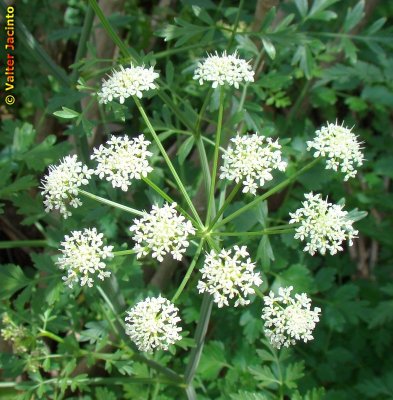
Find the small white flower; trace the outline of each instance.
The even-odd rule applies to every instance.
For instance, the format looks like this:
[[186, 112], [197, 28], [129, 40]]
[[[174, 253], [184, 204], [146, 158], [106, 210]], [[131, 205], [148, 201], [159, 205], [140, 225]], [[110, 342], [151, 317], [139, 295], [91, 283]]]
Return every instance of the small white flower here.
[[57, 263], [61, 269], [67, 270], [67, 275], [62, 278], [71, 289], [73, 284], [80, 282], [81, 286], [87, 285], [92, 288], [94, 281], [93, 276], [95, 275], [102, 280], [110, 276], [111, 272], [105, 271], [106, 265], [103, 260], [109, 259], [113, 257], [113, 246], [103, 246], [103, 234], [97, 232], [96, 228], [89, 229], [87, 228], [82, 231], [74, 231], [69, 235], [65, 235], [65, 239], [61, 244], [64, 249], [60, 249], [62, 256], [58, 259]]
[[343, 210], [343, 205], [331, 204], [327, 200], [323, 200], [321, 194], [314, 195], [312, 192], [305, 195], [306, 201], [302, 202], [303, 206], [294, 213], [290, 213], [291, 220], [288, 223], [300, 223], [301, 225], [296, 228], [295, 238], [307, 242], [304, 250], [314, 255], [318, 250], [323, 256], [328, 250], [332, 256], [343, 249], [342, 244], [344, 240], [348, 240], [350, 246], [353, 244], [352, 239], [356, 237], [358, 231], [351, 226], [355, 222], [348, 217], [348, 212]]
[[131, 67], [125, 68], [122, 65], [119, 70], [113, 70], [111, 76], [109, 76], [107, 80], [103, 80], [101, 91], [98, 92], [99, 102], [105, 104], [117, 98], [122, 105], [128, 97], [136, 95], [138, 98], [142, 98], [142, 92], [154, 89], [158, 86], [153, 82], [159, 77], [158, 73], [154, 72], [153, 67], [148, 68], [144, 68], [144, 66], [135, 66], [131, 63]]
[[328, 123], [327, 125], [316, 131], [316, 137], [311, 141], [307, 141], [307, 150], [315, 149], [313, 156], [316, 157], [327, 157], [326, 169], [331, 169], [335, 171], [341, 170], [341, 172], [345, 173], [344, 181], [347, 181], [351, 177], [355, 177], [357, 172], [355, 168], [361, 166], [364, 160], [360, 145], [355, 134], [351, 132], [351, 129], [332, 123]]
[[203, 268], [201, 269], [202, 277], [197, 286], [199, 293], [207, 292], [213, 295], [215, 301], [219, 308], [229, 305], [228, 299], [236, 298], [235, 307], [249, 304], [250, 300], [245, 299], [250, 294], [254, 294], [253, 285], [259, 286], [262, 282], [260, 274], [254, 272], [255, 263], [251, 262], [246, 246], [239, 247], [234, 245], [233, 249], [227, 250], [224, 249], [217, 253], [213, 250], [207, 254]]
[[201, 86], [205, 82], [212, 82], [212, 87], [215, 88], [219, 85], [227, 84], [238, 89], [241, 82], [254, 82], [254, 72], [250, 64], [246, 61], [238, 57], [236, 52], [231, 55], [227, 55], [225, 51], [220, 57], [216, 51], [215, 55], [209, 55], [204, 61], [199, 63], [195, 71], [193, 79], [198, 80]]
[[184, 216], [177, 214], [175, 207], [178, 205], [175, 203], [169, 204], [165, 203], [161, 208], [153, 204], [151, 212], [146, 214], [139, 219], [134, 219], [134, 224], [130, 228], [133, 233], [133, 240], [137, 242], [134, 248], [137, 252], [137, 259], [148, 254], [152, 250], [152, 257], [162, 262], [164, 257], [167, 253], [171, 253], [173, 258], [177, 260], [181, 260], [186, 249], [189, 245], [187, 239], [189, 235], [195, 234], [195, 230], [190, 221], [187, 221]]
[[101, 179], [104, 178], [111, 183], [114, 188], [118, 187], [126, 192], [133, 179], [140, 179], [147, 176], [153, 170], [149, 165], [148, 159], [153, 154], [146, 149], [150, 143], [142, 134], [135, 138], [131, 139], [127, 136], [119, 137], [113, 136], [107, 141], [106, 146], [102, 145], [98, 148], [94, 148], [94, 153], [90, 158], [96, 160], [98, 164], [95, 172]]
[[227, 151], [223, 156], [224, 164], [220, 169], [221, 171], [220, 178], [229, 180], [238, 183], [242, 180], [243, 186], [243, 193], [249, 192], [255, 196], [257, 188], [263, 186], [265, 182], [273, 179], [272, 170], [277, 169], [281, 171], [285, 170], [287, 163], [282, 160], [281, 146], [275, 141], [268, 137], [266, 138], [257, 134], [248, 136], [242, 136], [238, 135], [231, 139], [234, 147], [230, 146]]
[[177, 325], [181, 320], [178, 316], [179, 309], [168, 300], [160, 296], [156, 298], [149, 297], [135, 305], [132, 309], [126, 313], [129, 315], [125, 318], [126, 324], [126, 333], [136, 345], [140, 351], [152, 353], [154, 349], [168, 350], [169, 345], [173, 344], [182, 338], [178, 333], [183, 329]]
[[54, 209], [59, 211], [60, 213], [65, 219], [73, 214], [68, 209], [69, 206], [76, 208], [82, 204], [82, 203], [78, 196], [78, 188], [83, 185], [87, 185], [90, 178], [94, 171], [77, 160], [77, 155], [64, 157], [59, 165], [49, 165], [49, 172], [41, 181], [42, 194], [44, 198], [45, 211], [48, 212]]
[[288, 347], [295, 344], [297, 339], [306, 342], [313, 339], [312, 333], [319, 319], [321, 309], [316, 307], [311, 311], [311, 301], [305, 293], [300, 294], [296, 294], [294, 298], [289, 295], [294, 288], [291, 286], [286, 288], [279, 288], [279, 292], [277, 298], [271, 290], [269, 295], [264, 297], [265, 306], [262, 313], [262, 317], [265, 321], [264, 327], [266, 336], [274, 347], [279, 348], [283, 346]]

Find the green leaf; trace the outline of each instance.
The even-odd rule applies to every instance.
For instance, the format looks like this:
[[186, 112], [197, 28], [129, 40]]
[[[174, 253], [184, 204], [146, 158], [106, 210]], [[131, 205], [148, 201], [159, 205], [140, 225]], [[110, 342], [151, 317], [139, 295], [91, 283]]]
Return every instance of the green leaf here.
[[381, 327], [390, 322], [393, 320], [393, 300], [389, 300], [387, 301], [381, 301], [376, 307], [373, 311], [373, 313], [371, 319], [369, 323], [369, 327], [372, 328]]
[[364, 16], [365, 15], [364, 10], [365, 4], [365, 0], [360, 0], [354, 8], [348, 8], [347, 14], [345, 19], [344, 21], [343, 30], [344, 32], [348, 32], [354, 28], [361, 20]]
[[336, 269], [334, 268], [321, 268], [317, 273], [315, 276], [315, 281], [317, 288], [318, 292], [323, 292], [328, 290], [332, 287], [335, 280], [336, 273]]
[[362, 90], [361, 98], [368, 101], [373, 104], [379, 104], [388, 106], [393, 108], [393, 92], [387, 87], [380, 85], [373, 86], [367, 86]]
[[261, 318], [253, 316], [251, 312], [247, 309], [242, 315], [239, 322], [242, 327], [243, 325], [243, 331], [245, 336], [249, 343], [254, 343], [259, 336], [260, 338], [262, 332], [263, 322]]
[[308, 15], [307, 18], [311, 19], [328, 21], [337, 17], [337, 14], [331, 11], [327, 11], [326, 9], [338, 1], [339, 0], [314, 0], [312, 6]]
[[308, 9], [308, 0], [295, 0], [295, 4], [302, 18], [303, 18], [307, 15]]
[[363, 211], [359, 211], [357, 208], [352, 210], [346, 215], [345, 219], [355, 221], [353, 222], [359, 221], [367, 217], [368, 213], [369, 212]]
[[74, 110], [70, 109], [66, 107], [62, 107], [62, 109], [63, 110], [54, 112], [53, 115], [54, 115], [61, 118], [68, 119], [73, 119], [79, 117], [80, 113]]
[[257, 257], [261, 262], [263, 271], [266, 272], [270, 271], [271, 261], [274, 261], [275, 259], [272, 247], [270, 241], [269, 235], [263, 235], [258, 247], [257, 252]]
[[177, 154], [179, 158], [179, 163], [182, 165], [187, 157], [191, 151], [193, 147], [195, 141], [193, 136], [190, 136], [183, 142], [178, 151]]
[[214, 21], [210, 16], [203, 8], [196, 5], [193, 5], [192, 8], [194, 15], [202, 21], [206, 23], [208, 25], [213, 25], [214, 23]]
[[292, 64], [296, 64], [298, 63], [301, 69], [304, 73], [307, 79], [310, 79], [314, 70], [315, 62], [313, 57], [311, 51], [308, 46], [302, 45], [300, 45], [296, 51], [293, 57]]
[[23, 123], [21, 127], [16, 127], [14, 134], [13, 145], [13, 150], [17, 153], [21, 153], [26, 151], [33, 145], [36, 135], [36, 131], [32, 125], [28, 123]]
[[236, 35], [235, 38], [239, 45], [239, 48], [256, 56], [259, 54], [259, 50], [255, 44], [250, 38], [245, 35]]
[[284, 382], [287, 387], [291, 389], [296, 388], [298, 384], [295, 382], [304, 376], [304, 370], [305, 368], [304, 361], [300, 361], [300, 362], [290, 364], [286, 367], [285, 371], [285, 375]]
[[19, 266], [12, 264], [4, 264], [0, 266], [0, 280], [1, 284], [0, 299], [2, 300], [10, 298], [14, 293], [26, 286], [30, 283], [30, 279], [26, 277], [22, 270]]
[[198, 373], [203, 379], [212, 380], [216, 379], [219, 373], [223, 367], [227, 365], [225, 355], [224, 343], [217, 341], [210, 341], [205, 347], [198, 368]]
[[58, 144], [55, 144], [57, 138], [53, 135], [49, 135], [39, 144], [31, 150], [23, 155], [22, 159], [26, 162], [28, 168], [32, 169], [36, 171], [43, 171], [47, 166], [51, 164], [56, 163], [64, 156], [70, 152], [71, 146], [68, 142], [62, 142]]
[[294, 264], [286, 270], [281, 272], [276, 278], [272, 286], [272, 291], [278, 290], [279, 287], [283, 287], [294, 286], [294, 293], [299, 293], [303, 292], [310, 293], [314, 293], [316, 290], [313, 279], [308, 268], [303, 265], [299, 264]]
[[37, 186], [37, 182], [34, 176], [30, 175], [26, 175], [16, 180], [12, 183], [8, 185], [4, 188], [0, 190], [0, 197], [6, 197], [16, 192], [29, 189], [29, 188]]
[[273, 44], [269, 39], [265, 38], [266, 39], [262, 39], [262, 43], [265, 50], [269, 57], [273, 60], [275, 59], [276, 54], [276, 50]]
[[104, 321], [90, 321], [85, 324], [86, 329], [82, 331], [81, 330], [79, 341], [84, 342], [84, 341], [88, 341], [92, 344], [105, 337], [108, 333], [108, 322]]
[[95, 399], [98, 400], [117, 400], [117, 397], [115, 393], [104, 387], [97, 387], [95, 391]]
[[249, 367], [248, 369], [251, 374], [259, 381], [260, 381], [259, 386], [265, 387], [271, 384], [280, 384], [280, 381], [275, 374], [275, 373], [269, 366], [265, 365], [263, 366], [257, 366]]

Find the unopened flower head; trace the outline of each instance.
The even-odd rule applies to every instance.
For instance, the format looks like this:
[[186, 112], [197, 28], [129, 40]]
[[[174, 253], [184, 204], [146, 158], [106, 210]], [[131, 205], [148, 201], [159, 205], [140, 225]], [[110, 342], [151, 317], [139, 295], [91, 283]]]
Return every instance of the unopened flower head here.
[[221, 171], [220, 178], [243, 183], [243, 193], [249, 192], [255, 195], [258, 187], [262, 187], [266, 181], [273, 179], [272, 170], [277, 169], [281, 171], [285, 170], [287, 163], [282, 160], [281, 146], [275, 141], [268, 137], [266, 138], [257, 134], [247, 136], [242, 136], [238, 135], [231, 139], [232, 144], [223, 156], [224, 164], [220, 169]]
[[209, 292], [213, 297], [219, 308], [229, 305], [228, 299], [236, 299], [234, 306], [242, 305], [246, 305], [251, 302], [245, 298], [250, 294], [254, 294], [253, 285], [259, 286], [262, 282], [259, 273], [254, 272], [255, 263], [251, 262], [246, 246], [239, 247], [234, 245], [233, 249], [226, 250], [222, 249], [219, 254], [213, 250], [206, 255], [204, 266], [201, 270], [202, 277], [197, 286], [199, 293]]
[[269, 295], [264, 297], [264, 305], [262, 317], [265, 321], [264, 326], [266, 336], [274, 347], [279, 348], [283, 346], [288, 347], [295, 344], [299, 340], [306, 342], [313, 339], [312, 333], [319, 319], [321, 309], [316, 307], [311, 311], [311, 301], [305, 293], [297, 294], [293, 297], [291, 296], [292, 286], [285, 288], [280, 288], [276, 297], [271, 290]]
[[341, 170], [345, 175], [344, 180], [347, 181], [350, 177], [354, 177], [357, 174], [356, 167], [360, 167], [363, 163], [364, 159], [361, 149], [361, 143], [357, 141], [357, 136], [349, 129], [341, 125], [329, 123], [327, 125], [316, 131], [316, 137], [311, 141], [307, 142], [307, 150], [315, 149], [314, 157], [322, 156], [327, 158], [326, 169], [331, 169], [335, 171]]
[[101, 179], [104, 178], [111, 183], [114, 188], [118, 187], [126, 192], [133, 179], [140, 179], [147, 176], [152, 170], [147, 159], [153, 154], [147, 150], [149, 143], [142, 134], [131, 139], [126, 136], [119, 137], [113, 136], [107, 141], [106, 146], [102, 145], [98, 148], [94, 148], [94, 153], [90, 158], [96, 160], [98, 164], [95, 172]]
[[186, 249], [189, 245], [188, 236], [196, 233], [190, 221], [187, 221], [184, 216], [178, 214], [175, 208], [178, 204], [174, 203], [170, 204], [165, 203], [163, 207], [153, 206], [151, 212], [146, 214], [139, 219], [134, 219], [134, 224], [130, 228], [133, 233], [133, 240], [136, 241], [134, 248], [137, 252], [137, 258], [146, 255], [152, 250], [152, 257], [162, 262], [164, 257], [167, 253], [171, 253], [173, 258], [177, 260], [181, 260]]
[[70, 235], [66, 235], [64, 240], [61, 244], [63, 248], [61, 249], [62, 255], [57, 262], [60, 269], [66, 270], [67, 275], [62, 278], [71, 289], [73, 284], [80, 282], [81, 286], [87, 285], [92, 288], [95, 276], [102, 280], [110, 276], [110, 272], [105, 270], [106, 266], [104, 260], [109, 259], [113, 257], [113, 246], [103, 246], [103, 234], [97, 232], [96, 228], [89, 229], [87, 228], [82, 231], [73, 231]]
[[131, 310], [127, 312], [128, 316], [125, 318], [126, 324], [126, 333], [136, 345], [140, 351], [152, 353], [156, 349], [167, 350], [169, 346], [181, 339], [179, 332], [183, 329], [177, 325], [181, 320], [178, 315], [179, 310], [168, 300], [160, 296], [158, 297], [149, 297], [135, 305]]
[[29, 333], [27, 329], [23, 325], [19, 325], [12, 321], [8, 314], [4, 313], [2, 316], [2, 328], [0, 331], [2, 338], [6, 341], [10, 341], [12, 344], [13, 352], [16, 354], [25, 354], [28, 350], [27, 343], [29, 343]]
[[239, 83], [246, 82], [254, 82], [254, 72], [250, 64], [246, 61], [239, 58], [236, 52], [230, 56], [224, 51], [221, 56], [217, 53], [209, 55], [204, 61], [199, 63], [195, 71], [193, 79], [198, 80], [201, 85], [205, 82], [211, 82], [213, 88], [226, 84], [239, 89]]
[[90, 178], [94, 171], [77, 160], [77, 155], [64, 157], [59, 165], [53, 165], [49, 166], [49, 173], [42, 179], [41, 184], [42, 194], [44, 198], [45, 211], [58, 210], [64, 218], [66, 218], [72, 215], [68, 207], [76, 208], [83, 204], [78, 196], [78, 188], [83, 185], [87, 185]]
[[321, 194], [316, 194], [310, 193], [305, 195], [306, 201], [302, 202], [303, 207], [298, 209], [295, 213], [290, 213], [291, 218], [290, 223], [300, 223], [300, 226], [296, 228], [295, 238], [307, 242], [304, 250], [313, 255], [318, 251], [324, 255], [328, 250], [332, 256], [343, 249], [342, 244], [345, 240], [349, 240], [349, 245], [353, 244], [352, 239], [356, 237], [358, 231], [354, 229], [352, 225], [355, 222], [348, 217], [348, 212], [343, 210], [343, 205], [329, 203], [327, 200], [323, 200]]
[[147, 68], [143, 66], [135, 66], [131, 63], [131, 66], [125, 69], [122, 65], [119, 70], [113, 70], [112, 73], [107, 80], [103, 80], [101, 91], [98, 94], [100, 103], [106, 104], [117, 98], [122, 105], [126, 99], [131, 96], [137, 96], [138, 98], [142, 98], [142, 92], [154, 89], [158, 86], [153, 82], [159, 77], [158, 73], [154, 72], [153, 67]]

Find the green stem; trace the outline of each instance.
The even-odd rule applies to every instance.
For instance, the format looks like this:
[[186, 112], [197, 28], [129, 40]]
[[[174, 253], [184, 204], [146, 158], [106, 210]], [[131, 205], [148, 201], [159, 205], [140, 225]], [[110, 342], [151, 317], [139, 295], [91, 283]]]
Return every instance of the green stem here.
[[170, 204], [175, 203], [177, 204], [177, 207], [181, 214], [193, 222], [195, 226], [198, 226], [194, 218], [189, 215], [183, 208], [179, 206], [175, 200], [174, 200], [161, 189], [153, 182], [149, 179], [147, 177], [141, 179], [148, 185]]
[[221, 86], [220, 91], [220, 97], [218, 117], [215, 146], [213, 160], [213, 167], [211, 177], [211, 181], [207, 212], [206, 223], [208, 224], [213, 213], [213, 209], [214, 197], [216, 178], [218, 166], [218, 158], [220, 143], [222, 128], [223, 117], [224, 103], [224, 90]]
[[14, 241], [0, 241], [0, 249], [20, 248], [25, 247], [44, 247], [49, 246], [49, 241], [47, 240], [16, 240]]
[[80, 193], [89, 198], [101, 203], [120, 209], [129, 213], [135, 215], [143, 216], [145, 214], [143, 212], [123, 205], [101, 197], [85, 191], [81, 189], [78, 189], [78, 193]]
[[277, 229], [267, 229], [259, 231], [255, 231], [233, 232], [211, 232], [210, 235], [213, 236], [258, 236], [267, 235], [280, 234], [291, 233], [294, 231], [294, 227], [290, 229], [281, 229], [283, 230]]
[[51, 339], [59, 343], [64, 343], [64, 339], [63, 339], [57, 335], [51, 332], [44, 330], [40, 330], [40, 331], [38, 334], [39, 337], [46, 337]]
[[116, 256], [123, 256], [127, 255], [136, 254], [137, 252], [138, 251], [131, 249], [127, 249], [129, 250], [125, 250], [117, 251], [113, 252], [113, 255]]
[[248, 204], [244, 206], [230, 215], [228, 217], [217, 223], [211, 228], [217, 228], [227, 223], [240, 215], [245, 212], [254, 207], [259, 203], [287, 186], [299, 176], [305, 172], [313, 167], [320, 160], [317, 158], [312, 161], [308, 164], [302, 168], [293, 175], [271, 189]]
[[227, 50], [229, 50], [233, 43], [237, 30], [239, 24], [240, 14], [244, 4], [244, 0], [240, 0], [239, 4], [237, 8], [238, 8], [236, 17], [231, 34], [231, 36], [227, 46]]
[[114, 43], [118, 46], [122, 54], [125, 58], [132, 58], [128, 49], [124, 42], [121, 39], [114, 30], [101, 9], [96, 0], [89, 0], [89, 3], [91, 7], [101, 22], [105, 30], [111, 38]]
[[179, 287], [176, 292], [171, 301], [174, 304], [181, 294], [190, 278], [193, 271], [199, 258], [200, 254], [201, 254], [204, 242], [204, 239], [202, 239], [199, 245], [188, 269]]
[[203, 137], [201, 134], [201, 124], [208, 104], [213, 90], [210, 88], [206, 96], [201, 108], [200, 113], [199, 113], [194, 135], [202, 167], [202, 170], [204, 178], [205, 190], [207, 201], [208, 201], [209, 192], [211, 184], [211, 178], [209, 166], [205, 148], [203, 142]]
[[229, 195], [213, 220], [210, 224], [208, 230], [211, 230], [212, 228], [216, 223], [227, 207], [231, 202], [236, 195], [242, 184], [242, 182], [240, 182], [236, 184], [236, 185], [233, 189]]
[[[76, 64], [85, 56], [87, 48], [87, 42], [89, 38], [91, 31], [95, 14], [93, 8], [88, 6], [84, 21], [81, 35], [79, 39], [78, 45], [74, 61], [74, 64]], [[78, 71], [75, 65], [70, 77], [72, 83], [77, 80]]]
[[253, 288], [255, 292], [255, 294], [263, 300], [264, 299], [264, 295], [262, 291], [258, 288], [260, 287], [254, 286], [253, 287]]
[[161, 143], [161, 142], [156, 133], [139, 100], [135, 95], [134, 100], [137, 107], [142, 117], [148, 128], [156, 143], [172, 174], [189, 207], [197, 222], [199, 228], [203, 228], [203, 224], [185, 188], [174, 167], [170, 159]]
[[190, 360], [188, 364], [184, 375], [186, 384], [190, 384], [192, 381], [199, 363], [209, 322], [213, 303], [213, 297], [207, 293], [204, 294], [200, 312], [200, 316], [196, 330], [195, 337], [195, 341], [196, 345], [193, 349], [190, 356]]

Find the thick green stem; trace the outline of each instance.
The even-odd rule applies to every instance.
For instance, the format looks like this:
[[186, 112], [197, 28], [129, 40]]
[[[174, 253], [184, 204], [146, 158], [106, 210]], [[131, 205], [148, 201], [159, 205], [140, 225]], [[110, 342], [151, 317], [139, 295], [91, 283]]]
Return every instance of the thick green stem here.
[[0, 241], [0, 249], [20, 248], [27, 247], [44, 247], [49, 246], [49, 241], [47, 240], [16, 240], [14, 241]]
[[196, 345], [191, 352], [189, 364], [187, 365], [186, 370], [184, 375], [186, 384], [190, 384], [192, 381], [199, 363], [209, 322], [213, 303], [212, 297], [207, 293], [204, 294], [200, 312], [200, 316], [196, 330], [195, 337], [195, 341]]
[[41, 330], [38, 334], [39, 337], [46, 337], [51, 339], [59, 343], [63, 343], [64, 341], [64, 339], [63, 339], [57, 335], [51, 332], [45, 330]]
[[244, 206], [230, 215], [228, 217], [217, 223], [211, 228], [217, 228], [227, 223], [255, 206], [262, 201], [281, 190], [287, 186], [299, 176], [305, 172], [313, 167], [319, 160], [319, 157], [302, 168], [293, 175], [271, 189], [248, 204]]
[[173, 165], [154, 129], [141, 104], [138, 98], [134, 95], [134, 100], [137, 107], [141, 115], [158, 147], [172, 174], [189, 207], [197, 222], [199, 228], [203, 228], [203, 224], [189, 196], [187, 191], [184, 186]]
[[172, 299], [172, 304], [173, 302], [174, 304], [181, 294], [190, 278], [193, 271], [199, 258], [200, 254], [201, 254], [204, 242], [204, 239], [202, 239], [197, 249], [193, 259], [191, 262], [189, 267], [180, 285]]
[[209, 196], [207, 214], [206, 220], [206, 224], [209, 224], [210, 219], [213, 213], [213, 208], [215, 188], [216, 178], [218, 167], [218, 158], [220, 143], [222, 128], [223, 117], [224, 103], [224, 90], [221, 86], [220, 91], [220, 97], [218, 117], [216, 136], [214, 153], [213, 160], [213, 165], [211, 177], [211, 182]]
[[85, 191], [81, 189], [78, 189], [78, 193], [82, 194], [87, 197], [103, 204], [104, 204], [120, 209], [129, 213], [135, 215], [143, 216], [145, 214], [143, 212], [136, 209], [131, 208], [110, 200], [101, 197]]
[[290, 233], [294, 232], [295, 228], [291, 227], [293, 228], [283, 229], [267, 229], [259, 231], [255, 231], [233, 232], [211, 232], [210, 235], [213, 236], [257, 236], [268, 235], [281, 234]]

